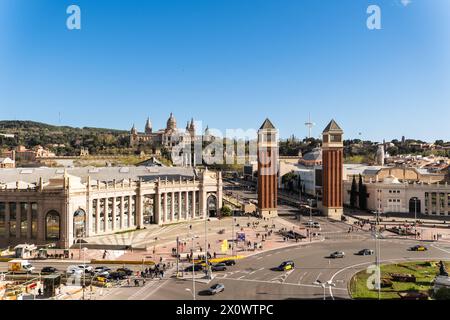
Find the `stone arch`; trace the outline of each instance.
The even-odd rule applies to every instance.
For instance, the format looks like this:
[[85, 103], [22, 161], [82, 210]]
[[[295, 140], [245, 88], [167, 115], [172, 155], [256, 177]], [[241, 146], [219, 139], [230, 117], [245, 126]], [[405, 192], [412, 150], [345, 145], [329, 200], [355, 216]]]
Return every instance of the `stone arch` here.
[[74, 212], [73, 217], [73, 235], [75, 239], [77, 238], [81, 238], [86, 236], [86, 222], [87, 217], [86, 213], [83, 209], [79, 208]]
[[46, 214], [45, 219], [45, 236], [46, 240], [55, 241], [59, 241], [61, 237], [61, 217], [59, 213], [55, 210], [51, 210]]
[[218, 208], [217, 199], [216, 195], [212, 194], [208, 195], [206, 204], [207, 208], [207, 213], [208, 217], [217, 217], [218, 213]]

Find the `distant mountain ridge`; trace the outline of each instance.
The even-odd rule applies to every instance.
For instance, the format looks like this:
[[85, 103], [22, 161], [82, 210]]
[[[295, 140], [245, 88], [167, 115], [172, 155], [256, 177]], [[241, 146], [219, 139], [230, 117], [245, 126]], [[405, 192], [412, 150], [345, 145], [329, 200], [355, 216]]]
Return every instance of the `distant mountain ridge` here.
[[129, 131], [107, 128], [83, 127], [83, 128], [67, 126], [58, 126], [45, 123], [27, 120], [0, 120], [0, 133], [13, 133], [12, 130], [29, 130], [33, 129], [53, 131], [64, 131], [68, 130], [79, 131], [88, 131], [102, 133], [123, 134]]

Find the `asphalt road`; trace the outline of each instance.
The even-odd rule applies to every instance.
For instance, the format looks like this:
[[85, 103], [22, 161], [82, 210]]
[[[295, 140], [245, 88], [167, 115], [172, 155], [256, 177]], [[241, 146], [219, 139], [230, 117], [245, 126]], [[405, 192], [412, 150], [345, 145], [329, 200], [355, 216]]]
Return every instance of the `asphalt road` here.
[[[323, 299], [325, 294], [325, 299], [350, 299], [347, 288], [350, 278], [356, 273], [375, 263], [375, 256], [356, 256], [355, 253], [362, 249], [375, 249], [375, 242], [369, 232], [346, 233], [348, 226], [340, 222], [328, 222], [323, 218], [313, 218], [321, 223], [322, 227], [321, 233], [327, 240], [317, 243], [304, 243], [298, 246], [261, 253], [239, 261], [237, 265], [229, 268], [224, 272], [215, 273], [215, 279], [208, 284], [196, 282], [196, 299], [201, 300], [274, 300], [297, 299]], [[192, 280], [180, 280], [167, 277], [162, 280], [149, 280], [144, 287], [129, 287], [125, 285], [118, 288], [103, 289], [96, 295], [96, 299], [119, 300], [189, 300], [193, 298], [192, 293]], [[409, 252], [408, 248], [418, 243], [414, 240], [386, 239], [381, 241], [381, 262], [396, 262], [408, 260], [424, 260], [428, 259], [445, 260], [450, 260], [450, 244], [428, 244], [429, 252]], [[61, 271], [65, 271], [68, 266], [75, 263], [71, 262], [53, 263], [49, 260], [44, 262], [37, 262], [33, 263], [37, 270], [49, 265], [54, 266]], [[217, 283], [223, 283], [226, 289], [223, 293], [213, 296], [203, 295], [204, 290]], [[283, 272], [271, 270], [287, 260], [294, 260], [296, 267], [293, 271]], [[335, 251], [344, 251], [346, 255], [345, 259], [328, 259], [329, 254]], [[332, 281], [337, 287], [324, 289], [315, 283], [318, 279], [322, 282]], [[6, 271], [7, 263], [0, 263], [0, 271]], [[138, 271], [141, 266], [135, 266], [131, 268]]]
[[[375, 249], [375, 242], [369, 233], [349, 234], [332, 230], [347, 227], [338, 223], [325, 225], [323, 233], [330, 235], [325, 242], [262, 253], [241, 261], [235, 266], [230, 268], [225, 272], [217, 273], [217, 277], [208, 284], [196, 283], [197, 300], [274, 300], [297, 299], [325, 299], [350, 299], [347, 288], [349, 282], [354, 274], [375, 263], [375, 256], [358, 256], [354, 254], [363, 249]], [[396, 240], [381, 240], [381, 262], [396, 262], [408, 260], [418, 260], [435, 259], [450, 260], [450, 245], [444, 246], [428, 246], [429, 252], [411, 252], [407, 250], [418, 243], [410, 240]], [[159, 299], [184, 300], [193, 298], [191, 292], [185, 289], [192, 289], [192, 281], [188, 281], [171, 279], [147, 298], [152, 299]], [[206, 295], [202, 292], [217, 282], [225, 285], [225, 291], [213, 297]], [[293, 260], [296, 266], [295, 270], [286, 272], [273, 271], [272, 268], [276, 267], [286, 260]], [[346, 255], [345, 259], [328, 259], [329, 254], [335, 251], [344, 251]], [[336, 286], [330, 290], [328, 286], [325, 290], [320, 286], [314, 283], [318, 280], [325, 282], [331, 280]]]

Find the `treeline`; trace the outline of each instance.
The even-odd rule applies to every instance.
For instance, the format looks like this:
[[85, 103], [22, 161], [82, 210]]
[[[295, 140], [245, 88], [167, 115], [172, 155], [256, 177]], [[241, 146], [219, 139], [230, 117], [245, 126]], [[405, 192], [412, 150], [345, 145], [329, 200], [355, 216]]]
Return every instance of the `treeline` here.
[[135, 151], [129, 147], [129, 141], [128, 132], [120, 130], [87, 127], [77, 128], [66, 126], [55, 126], [37, 122], [29, 121], [0, 121], [0, 133], [5, 134], [14, 134], [14, 138], [0, 136], [0, 146], [4, 149], [11, 149], [23, 144], [27, 148], [32, 148], [39, 145], [47, 148], [61, 156], [69, 156], [78, 155], [82, 148], [87, 149], [91, 155], [112, 154], [131, 154]]

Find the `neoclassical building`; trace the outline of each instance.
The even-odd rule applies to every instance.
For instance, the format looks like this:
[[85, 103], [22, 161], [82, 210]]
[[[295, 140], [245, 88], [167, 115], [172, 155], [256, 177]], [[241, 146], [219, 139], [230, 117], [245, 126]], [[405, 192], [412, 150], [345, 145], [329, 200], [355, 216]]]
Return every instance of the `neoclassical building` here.
[[[173, 114], [171, 113], [165, 128], [157, 131], [153, 131], [152, 123], [149, 118], [146, 121], [144, 133], [139, 133], [135, 126], [133, 126], [130, 132], [130, 145], [134, 147], [140, 144], [146, 144], [156, 146], [160, 146], [168, 148], [169, 150], [180, 143], [191, 143], [196, 141], [202, 139], [202, 136], [196, 136], [196, 129], [193, 118], [190, 122], [188, 121], [185, 129], [181, 129], [177, 127], [177, 122]], [[205, 134], [205, 136], [208, 129], [207, 127]]]
[[367, 189], [367, 206], [369, 210], [378, 211], [385, 213], [415, 213], [436, 216], [450, 216], [450, 185], [445, 180], [445, 173], [440, 173], [428, 172], [427, 170], [407, 167], [383, 167], [360, 165], [346, 165], [345, 169], [344, 192], [344, 203], [350, 204], [352, 182], [354, 178], [358, 182], [360, 174]]
[[88, 237], [144, 228], [147, 223], [160, 225], [204, 219], [218, 214], [222, 205], [222, 173], [205, 170], [201, 172], [188, 168], [146, 167], [107, 167], [103, 168], [71, 168], [67, 169], [43, 168], [34, 168], [0, 169], [0, 246], [13, 245], [22, 243], [37, 244], [53, 244], [61, 248], [69, 247], [82, 237], [86, 241]]

